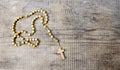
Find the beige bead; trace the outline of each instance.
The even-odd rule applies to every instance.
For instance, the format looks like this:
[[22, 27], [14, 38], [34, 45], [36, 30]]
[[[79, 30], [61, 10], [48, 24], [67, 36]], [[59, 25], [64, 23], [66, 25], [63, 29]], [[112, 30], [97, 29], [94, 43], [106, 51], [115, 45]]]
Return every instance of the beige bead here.
[[42, 13], [45, 14], [46, 12], [47, 11], [43, 10]]
[[44, 20], [48, 21], [50, 19], [47, 18]]
[[34, 12], [37, 12], [37, 10], [34, 10]]
[[14, 35], [16, 32], [15, 30], [12, 31]]
[[19, 17], [17, 17], [16, 20], [19, 20]]
[[13, 23], [14, 24], [16, 24], [17, 20], [16, 18]]
[[30, 45], [31, 46], [33, 46], [32, 42]]
[[35, 45], [31, 44], [32, 47], [35, 47], [33, 46]]
[[58, 39], [54, 39], [56, 40], [54, 41], [58, 43], [60, 41]]
[[40, 16], [35, 16], [34, 20], [35, 19], [38, 19], [39, 17]]
[[45, 28], [47, 28], [47, 25], [42, 26]]
[[45, 23], [48, 23], [49, 20], [47, 19], [46, 18]]
[[35, 33], [35, 30], [32, 30], [32, 33]]
[[15, 33], [16, 36], [20, 34], [19, 33]]
[[51, 32], [47, 34], [49, 34], [51, 37], [52, 33]]
[[34, 45], [36, 46], [40, 45], [38, 44], [38, 43]]
[[12, 30], [15, 30], [14, 28], [16, 27], [14, 26], [12, 26]]
[[53, 38], [55, 36], [52, 35], [49, 37]]
[[33, 25], [30, 26], [34, 29], [35, 29], [34, 23]]
[[26, 30], [21, 30], [22, 33], [26, 32], [24, 31]]
[[31, 36], [31, 34], [28, 34], [28, 36]]
[[41, 15], [40, 19], [43, 20], [44, 19]]
[[33, 14], [37, 13], [35, 12], [37, 11], [32, 11]]
[[45, 21], [49, 21], [49, 18], [47, 17], [46, 16]]
[[48, 14], [46, 13], [43, 15], [48, 16]]
[[25, 38], [21, 37], [22, 40], [25, 40]]
[[40, 39], [37, 38], [34, 38], [36, 41]]
[[31, 24], [34, 23], [35, 19], [36, 18], [33, 19]]
[[32, 43], [28, 42], [26, 43], [29, 45]]
[[41, 18], [43, 16], [39, 15], [38, 18]]
[[21, 46], [21, 44], [17, 44], [17, 46]]
[[27, 18], [30, 17], [28, 16], [30, 15], [27, 15], [23, 17]]
[[41, 20], [41, 23], [43, 23], [43, 20]]
[[13, 36], [14, 38], [18, 36], [16, 35]]
[[31, 12], [30, 15], [31, 16], [35, 13], [33, 12]]
[[17, 35], [18, 38], [20, 38], [20, 35]]
[[26, 34], [28, 32], [26, 31], [22, 32]]
[[12, 42], [14, 42], [14, 39], [16, 38], [12, 38]]
[[34, 31], [32, 31], [32, 36], [33, 34], [34, 33], [36, 32]]
[[13, 33], [14, 31], [16, 30], [12, 28]]
[[25, 44], [25, 42], [23, 41], [20, 43]]
[[16, 43], [12, 42], [12, 46], [13, 45]]
[[12, 27], [15, 27], [16, 24], [14, 23], [13, 22]]
[[17, 46], [17, 44], [14, 44], [14, 46]]
[[32, 22], [31, 25], [31, 27], [34, 27], [34, 22]]
[[35, 38], [31, 38], [33, 42], [34, 40], [35, 42]]
[[39, 41], [36, 41], [37, 44], [39, 44]]
[[48, 33], [51, 33], [51, 30], [48, 30]]
[[36, 45], [33, 45], [33, 47], [36, 47]]
[[49, 23], [46, 21], [44, 21], [44, 24]]
[[29, 43], [27, 42], [29, 41], [25, 41], [25, 44]]
[[35, 30], [34, 26], [33, 25], [32, 30]]
[[43, 10], [40, 11], [43, 12]]
[[38, 12], [40, 12], [39, 8], [37, 11]]
[[19, 19], [23, 18], [23, 16], [19, 16]]
[[28, 38], [29, 41], [32, 41], [32, 38]]

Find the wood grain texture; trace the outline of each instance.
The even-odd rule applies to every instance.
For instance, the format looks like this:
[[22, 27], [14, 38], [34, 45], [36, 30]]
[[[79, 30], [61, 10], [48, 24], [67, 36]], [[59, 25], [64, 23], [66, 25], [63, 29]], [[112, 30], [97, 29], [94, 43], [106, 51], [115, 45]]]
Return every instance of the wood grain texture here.
[[[120, 0], [0, 0], [0, 70], [120, 70]], [[61, 44], [66, 50], [65, 54], [66, 54], [67, 59], [63, 62], [58, 55], [56, 53], [56, 45], [52, 39], [47, 35], [47, 33], [42, 27], [41, 23], [39, 23], [39, 19], [36, 23], [37, 33], [33, 36], [31, 37], [36, 37], [40, 39], [41, 41], [40, 45], [36, 48], [33, 48], [27, 45], [26, 45], [19, 47], [14, 47], [11, 43], [11, 39], [13, 35], [11, 31], [11, 26], [14, 19], [18, 16], [27, 14], [36, 9], [41, 9], [41, 8], [45, 10], [49, 13], [50, 20], [48, 24], [48, 25], [52, 30], [56, 37], [57, 37], [61, 40]], [[17, 30], [25, 29], [29, 31], [31, 31], [30, 26], [30, 21], [32, 17], [30, 19], [26, 20], [20, 21], [17, 26]], [[26, 38], [28, 37], [27, 35]]]

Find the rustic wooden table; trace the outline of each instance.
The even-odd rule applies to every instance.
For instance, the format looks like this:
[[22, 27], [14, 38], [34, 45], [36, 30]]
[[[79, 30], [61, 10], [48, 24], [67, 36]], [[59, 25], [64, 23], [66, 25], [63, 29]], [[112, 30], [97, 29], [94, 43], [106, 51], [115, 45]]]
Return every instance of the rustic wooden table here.
[[[120, 70], [120, 17], [120, 0], [0, 0], [0, 70]], [[53, 40], [49, 37], [47, 33], [42, 27], [41, 22], [40, 24], [38, 20], [36, 23], [37, 33], [33, 36], [31, 37], [36, 37], [40, 39], [41, 41], [40, 45], [36, 48], [31, 47], [27, 45], [24, 45], [20, 47], [16, 47], [11, 44], [11, 39], [13, 35], [12, 31], [11, 33], [11, 28], [13, 20], [18, 16], [27, 14], [36, 9], [41, 9], [41, 8], [45, 10], [49, 13], [50, 20], [48, 24], [48, 25], [52, 30], [56, 37], [57, 37], [61, 40], [61, 44], [66, 50], [65, 54], [66, 54], [67, 59], [63, 61], [61, 59], [56, 53], [56, 45]], [[31, 19], [27, 19], [29, 20], [24, 20], [19, 22], [19, 24], [17, 24], [17, 30], [25, 29], [29, 31], [31, 31], [30, 22]]]

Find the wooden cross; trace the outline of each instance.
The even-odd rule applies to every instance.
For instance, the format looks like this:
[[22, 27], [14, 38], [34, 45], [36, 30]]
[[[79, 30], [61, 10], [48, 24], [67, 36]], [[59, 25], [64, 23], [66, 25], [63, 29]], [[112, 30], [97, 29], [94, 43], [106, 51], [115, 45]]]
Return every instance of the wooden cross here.
[[65, 55], [64, 54], [65, 50], [60, 47], [58, 48], [58, 52], [56, 53], [60, 54], [61, 58], [64, 60], [65, 59]]

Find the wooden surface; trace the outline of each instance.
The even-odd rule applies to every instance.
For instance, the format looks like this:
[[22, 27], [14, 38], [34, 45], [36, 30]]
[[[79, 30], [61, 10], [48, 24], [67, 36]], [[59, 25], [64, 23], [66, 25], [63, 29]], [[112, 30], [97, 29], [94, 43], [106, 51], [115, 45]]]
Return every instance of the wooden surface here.
[[[120, 70], [120, 4], [120, 0], [0, 0], [0, 70]], [[45, 10], [49, 13], [50, 20], [48, 24], [48, 25], [52, 30], [56, 37], [57, 37], [61, 40], [61, 44], [66, 50], [65, 54], [66, 54], [67, 59], [63, 62], [58, 55], [56, 53], [57, 46], [56, 45], [52, 39], [47, 35], [47, 33], [42, 27], [41, 22], [40, 24], [38, 20], [36, 23], [37, 33], [33, 36], [31, 37], [36, 37], [40, 39], [41, 41], [40, 45], [36, 48], [33, 48], [27, 45], [22, 46], [20, 47], [16, 47], [11, 44], [11, 39], [13, 35], [11, 31], [11, 28], [13, 20], [18, 16], [27, 14], [36, 9], [41, 9], [41, 8]], [[17, 30], [25, 29], [29, 31], [31, 31], [30, 26], [30, 19], [27, 20], [20, 21], [20, 22], [17, 26]]]

